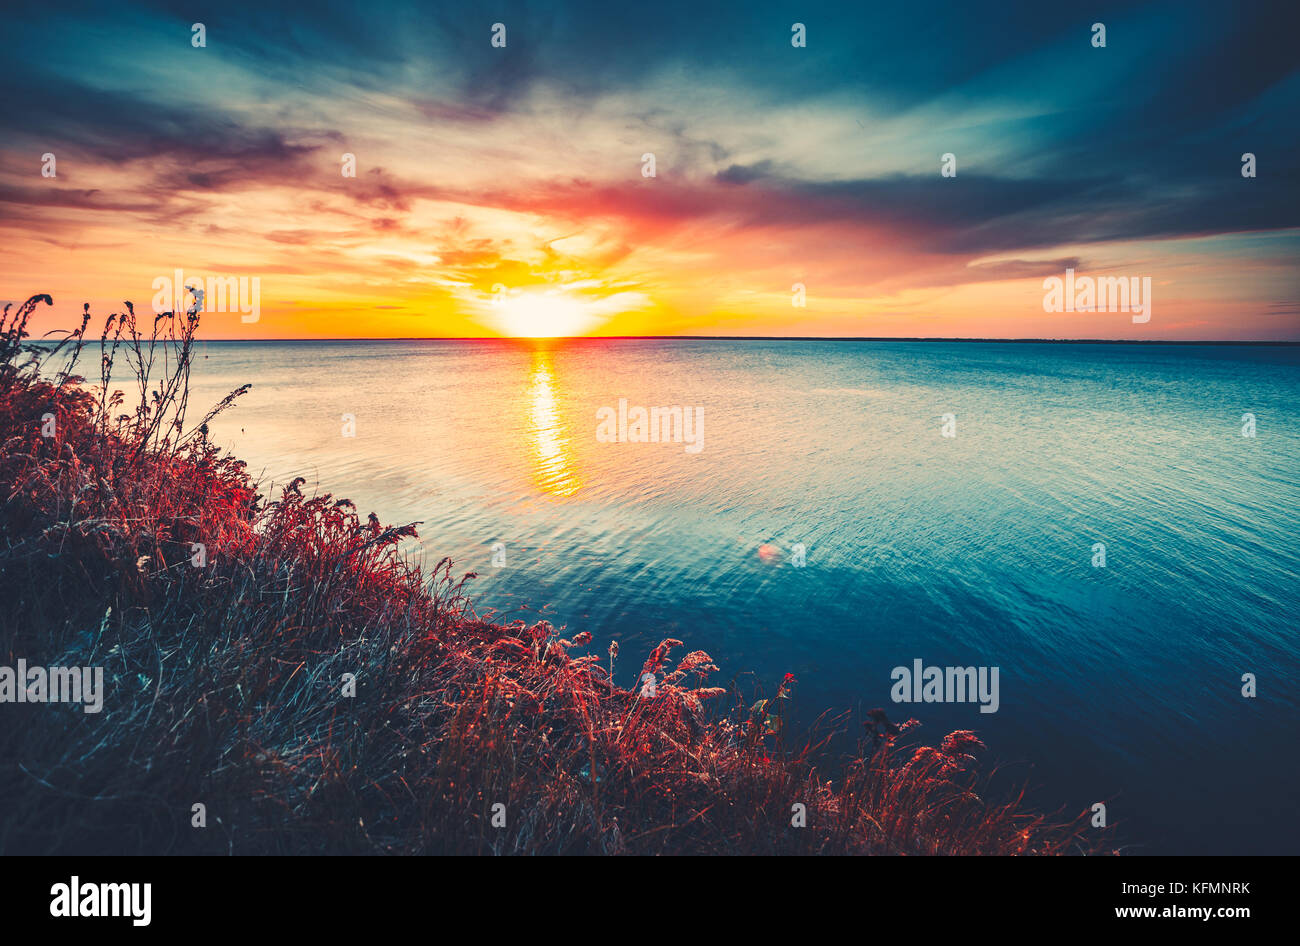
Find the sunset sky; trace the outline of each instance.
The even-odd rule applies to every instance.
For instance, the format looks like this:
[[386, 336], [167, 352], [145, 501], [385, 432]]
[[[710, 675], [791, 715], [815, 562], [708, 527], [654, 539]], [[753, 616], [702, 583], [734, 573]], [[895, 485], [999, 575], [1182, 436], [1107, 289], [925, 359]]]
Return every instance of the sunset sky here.
[[[487, 336], [505, 334], [1085, 337], [1163, 339], [1300, 339], [1300, 15], [1296, 3], [748, 3], [715, 8], [706, 3], [320, 3], [310, 15], [234, 0], [220, 3], [44, 4], [5, 13], [6, 62], [0, 106], [0, 299], [55, 296], [36, 331], [71, 325], [84, 300], [101, 316], [128, 300], [147, 312], [159, 277], [246, 276], [260, 279], [260, 321], [211, 312], [206, 338]], [[1070, 267], [1082, 274], [1152, 277], [1152, 321], [1135, 325], [1126, 313], [1045, 313], [1043, 280]], [[1242, 177], [1242, 153], [1255, 153], [1258, 177]], [[790, 45], [794, 22], [806, 24], [807, 48]], [[957, 177], [940, 176], [942, 154], [956, 155]], [[1092, 23], [1105, 23], [1107, 47], [1093, 48]], [[206, 26], [206, 48], [191, 46], [194, 22]], [[56, 155], [57, 176], [41, 176], [44, 153]], [[490, 45], [496, 22], [506, 25], [506, 48]], [[356, 155], [356, 178], [340, 173], [344, 153]], [[792, 284], [806, 285], [806, 307], [792, 306]], [[643, 154], [654, 153], [656, 177], [643, 177]]]

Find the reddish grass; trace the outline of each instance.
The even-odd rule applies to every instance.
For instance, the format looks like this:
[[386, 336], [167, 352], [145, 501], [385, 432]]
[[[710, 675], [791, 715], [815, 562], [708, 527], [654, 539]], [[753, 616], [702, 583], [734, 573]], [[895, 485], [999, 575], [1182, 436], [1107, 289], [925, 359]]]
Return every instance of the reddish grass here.
[[[445, 559], [427, 577], [401, 555], [398, 544], [416, 530], [361, 520], [348, 500], [303, 496], [298, 480], [271, 502], [259, 496], [242, 463], [208, 443], [206, 423], [247, 389], [234, 392], [198, 423], [187, 428], [188, 377], [198, 317], [168, 314], [141, 328], [131, 311], [110, 317], [99, 343], [99, 385], [90, 388], [74, 371], [86, 352], [87, 313], [56, 351], [25, 342], [27, 320], [44, 297], [33, 297], [0, 324], [0, 663], [105, 667], [105, 710], [95, 716], [75, 707], [21, 704], [0, 706], [0, 852], [303, 853], [707, 853], [1056, 854], [1099, 850], [1084, 815], [1064, 821], [1025, 810], [1021, 799], [982, 799], [973, 754], [984, 747], [971, 732], [954, 732], [937, 747], [902, 748], [903, 732], [876, 710], [853, 761], [822, 773], [823, 742], [787, 749], [784, 716], [795, 682], [788, 675], [772, 697], [743, 710], [737, 693], [707, 685], [717, 667], [699, 650], [671, 665], [682, 642], [666, 639], [643, 664], [660, 679], [652, 699], [612, 684], [617, 644], [604, 656], [585, 633], [566, 640], [547, 622], [496, 624], [475, 618]], [[110, 371], [125, 358], [135, 379], [131, 397], [110, 391]], [[207, 567], [191, 565], [192, 542], [206, 545]], [[191, 827], [193, 804], [206, 805], [207, 828]], [[792, 827], [794, 804], [806, 805], [806, 827]], [[343, 696], [344, 674], [356, 675], [356, 696]], [[55, 436], [41, 436], [46, 415], [55, 416]], [[504, 805], [505, 827], [492, 825], [496, 804]]]

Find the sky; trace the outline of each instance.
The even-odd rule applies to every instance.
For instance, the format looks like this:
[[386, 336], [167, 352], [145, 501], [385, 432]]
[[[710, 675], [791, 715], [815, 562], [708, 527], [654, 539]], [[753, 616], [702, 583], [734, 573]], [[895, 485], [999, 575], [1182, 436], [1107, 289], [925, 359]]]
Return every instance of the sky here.
[[[50, 293], [57, 304], [36, 320], [36, 333], [74, 325], [84, 301], [101, 317], [129, 302], [148, 312], [164, 280], [245, 279], [252, 315], [208, 296], [203, 333], [206, 338], [437, 337], [586, 334], [1300, 340], [1300, 5], [1294, 3], [910, 2], [893, 4], [784, 2], [311, 3], [298, 10], [267, 1], [7, 5], [4, 17], [6, 65], [0, 86], [0, 300]], [[1109, 311], [1044, 312], [1047, 278], [1075, 275], [1150, 280], [1150, 319]], [[1254, 154], [1255, 177], [1242, 175], [1245, 153]]]

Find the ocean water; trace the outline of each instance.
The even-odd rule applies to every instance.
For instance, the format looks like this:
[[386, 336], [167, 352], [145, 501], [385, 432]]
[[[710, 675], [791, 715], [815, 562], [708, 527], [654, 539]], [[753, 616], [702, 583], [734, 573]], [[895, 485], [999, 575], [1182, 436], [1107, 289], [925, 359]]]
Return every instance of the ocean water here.
[[[1027, 782], [1038, 805], [1078, 812], [1102, 800], [1129, 853], [1299, 853], [1300, 736], [1300, 506], [1300, 347], [591, 339], [538, 348], [528, 343], [467, 341], [205, 343], [200, 350], [192, 402], [199, 410], [244, 382], [254, 387], [212, 430], [269, 487], [299, 476], [389, 523], [422, 521], [413, 554], [479, 573], [469, 586], [478, 610], [591, 631], [596, 653], [620, 641], [619, 683], [632, 687], [645, 654], [666, 636], [710, 653], [722, 669], [713, 682], [772, 691], [783, 673], [795, 673], [797, 717], [884, 707], [892, 719], [919, 718], [918, 737], [934, 742], [953, 729], [975, 729], [1007, 782]], [[891, 671], [920, 659], [927, 665], [999, 667], [999, 709], [983, 714], [976, 703], [893, 704]], [[625, 398], [629, 406], [702, 408], [702, 450], [679, 443], [601, 442], [596, 417]], [[1241, 695], [1244, 673], [1256, 675], [1258, 696]], [[1105, 543], [1106, 567], [1094, 567], [1095, 543]], [[1255, 416], [1255, 437], [1242, 436], [1244, 414]], [[492, 565], [495, 544], [504, 545], [505, 567]], [[955, 437], [943, 437], [944, 415], [953, 415]]]

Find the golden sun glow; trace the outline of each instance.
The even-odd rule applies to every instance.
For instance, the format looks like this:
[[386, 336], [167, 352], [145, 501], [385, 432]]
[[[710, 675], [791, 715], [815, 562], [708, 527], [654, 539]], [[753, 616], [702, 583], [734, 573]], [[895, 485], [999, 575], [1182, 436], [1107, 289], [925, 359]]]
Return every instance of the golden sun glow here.
[[550, 294], [530, 292], [502, 299], [498, 304], [500, 311], [498, 315], [499, 326], [510, 336], [548, 338], [580, 334], [588, 327], [589, 319], [578, 300]]
[[601, 297], [594, 297], [578, 293], [572, 286], [554, 288], [521, 290], [513, 292], [503, 290], [487, 305], [484, 320], [499, 332], [510, 337], [549, 338], [585, 335], [618, 313], [645, 307], [649, 301], [643, 293], [625, 291]]

